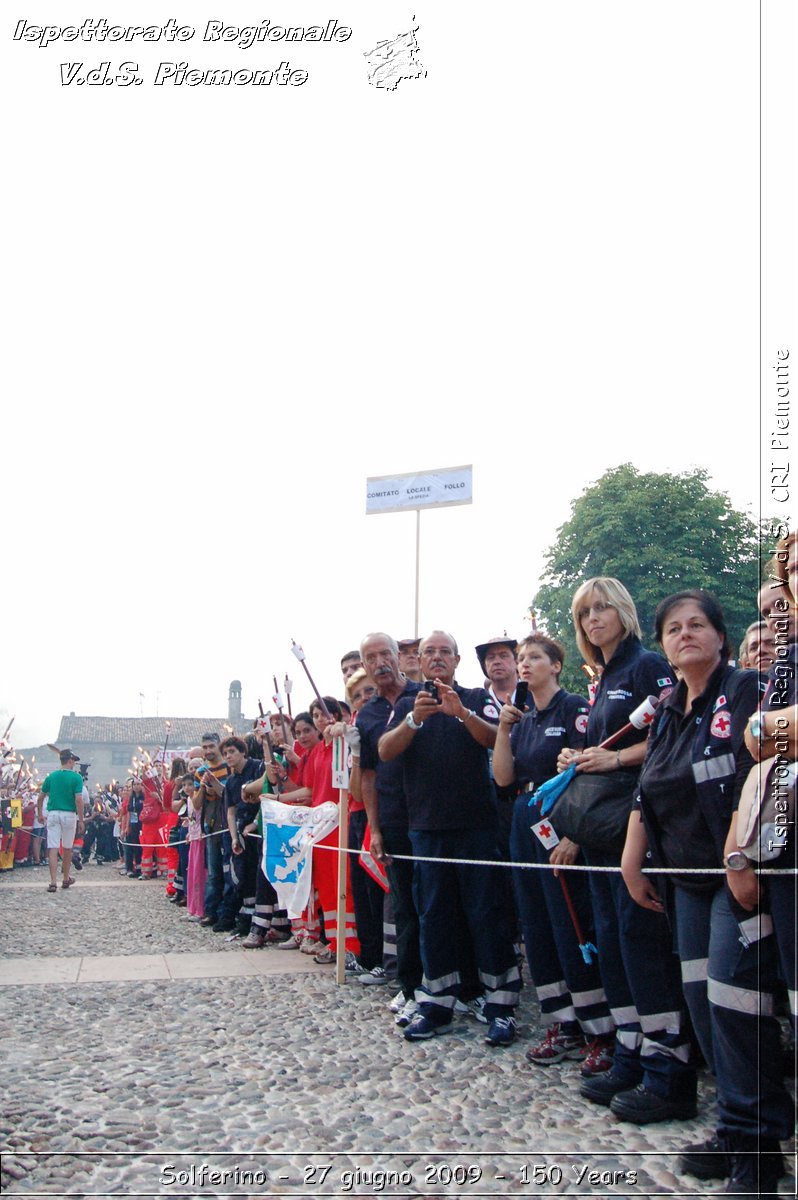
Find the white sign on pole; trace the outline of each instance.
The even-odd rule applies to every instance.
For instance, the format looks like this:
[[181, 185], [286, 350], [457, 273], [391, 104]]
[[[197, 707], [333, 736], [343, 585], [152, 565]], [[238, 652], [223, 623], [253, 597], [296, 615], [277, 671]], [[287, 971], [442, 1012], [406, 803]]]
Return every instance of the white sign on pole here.
[[366, 514], [371, 514], [436, 507], [468, 504], [472, 503], [472, 465], [429, 471], [367, 478], [367, 493]]

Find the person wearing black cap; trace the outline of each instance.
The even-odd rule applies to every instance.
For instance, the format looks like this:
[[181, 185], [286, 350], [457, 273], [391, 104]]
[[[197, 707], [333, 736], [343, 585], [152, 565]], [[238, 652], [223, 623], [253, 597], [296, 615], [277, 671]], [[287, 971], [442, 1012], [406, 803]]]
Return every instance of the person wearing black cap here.
[[517, 646], [516, 639], [504, 637], [493, 637], [486, 642], [478, 645], [475, 649], [486, 682], [487, 689], [495, 702], [498, 710], [505, 703], [513, 703], [518, 676], [515, 654]]
[[408, 680], [420, 684], [423, 680], [419, 652], [420, 638], [400, 639], [398, 643], [398, 660], [399, 670]]
[[50, 773], [43, 781], [38, 801], [38, 818], [42, 821], [43, 796], [48, 798], [47, 827], [48, 861], [50, 876], [49, 892], [56, 892], [59, 844], [62, 850], [63, 877], [61, 889], [68, 889], [75, 881], [70, 874], [73, 848], [76, 832], [81, 839], [84, 833], [83, 790], [83, 778], [74, 766], [81, 760], [70, 750], [62, 750], [59, 755], [62, 769]]

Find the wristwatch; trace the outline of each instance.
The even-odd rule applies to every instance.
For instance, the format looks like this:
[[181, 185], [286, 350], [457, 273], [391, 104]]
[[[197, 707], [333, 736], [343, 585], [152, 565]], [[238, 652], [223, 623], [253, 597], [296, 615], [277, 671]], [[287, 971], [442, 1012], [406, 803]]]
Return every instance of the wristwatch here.
[[740, 871], [746, 869], [752, 864], [743, 852], [739, 851], [734, 851], [723, 858], [723, 865], [727, 870], [736, 871]]
[[749, 726], [751, 734], [754, 739], [759, 740], [767, 736], [763, 728], [763, 714], [758, 711], [753, 714], [749, 720]]
[[415, 731], [421, 729], [424, 722], [418, 723], [414, 720], [413, 713], [409, 712], [405, 718], [405, 723], [410, 729]]

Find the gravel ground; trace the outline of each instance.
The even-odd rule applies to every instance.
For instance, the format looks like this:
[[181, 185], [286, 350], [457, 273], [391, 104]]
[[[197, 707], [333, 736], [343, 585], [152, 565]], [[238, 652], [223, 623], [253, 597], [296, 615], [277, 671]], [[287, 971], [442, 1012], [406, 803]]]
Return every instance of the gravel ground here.
[[[541, 1030], [530, 987], [524, 988], [517, 1043], [506, 1050], [492, 1049], [483, 1043], [485, 1028], [469, 1018], [457, 1018], [453, 1034], [418, 1044], [405, 1043], [387, 1010], [392, 988], [336, 987], [330, 974], [291, 975], [291, 952], [283, 976], [161, 982], [32, 985], [0, 987], [3, 1104], [0, 1119], [3, 1191], [12, 1195], [314, 1196], [360, 1194], [413, 1196], [559, 1195], [708, 1195], [723, 1189], [675, 1175], [676, 1150], [712, 1131], [713, 1084], [703, 1076], [698, 1121], [637, 1128], [580, 1099], [576, 1064], [540, 1069], [525, 1064], [524, 1051]], [[17, 876], [42, 880], [41, 890], [1, 886], [3, 958], [207, 951], [242, 953], [239, 946], [182, 920], [157, 883], [130, 883], [47, 895], [42, 871]], [[114, 869], [90, 865], [81, 879], [117, 881]], [[210, 1181], [202, 1166], [227, 1170], [227, 1181]], [[386, 1184], [378, 1171], [398, 1173], [396, 1185]], [[782, 1181], [783, 1194], [793, 1194], [791, 1179]]]

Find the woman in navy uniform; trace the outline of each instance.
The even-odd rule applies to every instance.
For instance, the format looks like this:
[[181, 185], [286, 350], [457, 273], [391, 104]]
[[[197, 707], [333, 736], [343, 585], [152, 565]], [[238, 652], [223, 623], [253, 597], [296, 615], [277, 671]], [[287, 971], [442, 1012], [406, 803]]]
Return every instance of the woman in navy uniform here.
[[[743, 741], [747, 722], [760, 700], [760, 676], [728, 666], [729, 647], [723, 613], [712, 595], [695, 589], [674, 594], [660, 603], [655, 618], [657, 638], [681, 681], [660, 709], [650, 731], [649, 748], [641, 775], [637, 805], [630, 818], [623, 860], [624, 879], [633, 898], [643, 910], [662, 914], [667, 899], [674, 915], [685, 996], [703, 1055], [716, 1076], [719, 1123], [716, 1137], [703, 1145], [687, 1148], [681, 1159], [682, 1169], [703, 1179], [731, 1175], [727, 1191], [739, 1195], [775, 1194], [782, 1167], [779, 1140], [790, 1137], [795, 1111], [783, 1083], [778, 1023], [772, 1015], [772, 990], [776, 974], [776, 950], [771, 917], [753, 896], [744, 905], [736, 902], [721, 871], [725, 865], [729, 876], [750, 865], [739, 852], [727, 853], [727, 837], [743, 784], [754, 762]], [[641, 869], [649, 851], [654, 866], [706, 870], [707, 874], [672, 874], [666, 899]]]
[[[564, 747], [583, 748], [590, 709], [585, 698], [566, 692], [559, 683], [565, 652], [560, 642], [536, 632], [519, 643], [517, 653], [519, 678], [529, 686], [528, 711], [507, 703], [501, 708], [497, 738], [493, 753], [493, 773], [498, 786], [516, 788], [510, 837], [510, 855], [513, 862], [567, 865], [582, 860], [579, 846], [565, 837], [554, 844], [550, 824], [544, 821], [533, 795], [539, 785], [555, 774], [558, 755]], [[584, 959], [560, 881], [550, 869], [511, 872], [531, 976], [536, 987], [542, 1014], [551, 1022], [543, 1040], [526, 1052], [528, 1061], [545, 1066], [569, 1059], [583, 1059], [582, 1073], [589, 1076], [610, 1068], [614, 1029], [597, 964]], [[588, 880], [584, 873], [570, 872], [564, 877], [583, 937], [592, 942], [594, 935]]]
[[[589, 874], [601, 975], [617, 1030], [612, 1070], [583, 1081], [580, 1093], [593, 1102], [610, 1107], [618, 1118], [642, 1124], [671, 1119], [688, 1119], [696, 1115], [696, 1083], [677, 959], [673, 951], [672, 936], [665, 914], [641, 908], [631, 898], [619, 873], [623, 836], [616, 851], [582, 846], [589, 865], [616, 869]], [[618, 775], [620, 794], [632, 788], [646, 752], [647, 729], [632, 728], [608, 750], [600, 744], [628, 724], [631, 713], [651, 695], [663, 699], [673, 687], [670, 668], [661, 655], [644, 650], [635, 606], [625, 586], [612, 577], [596, 577], [579, 586], [571, 604], [577, 643], [586, 661], [602, 673], [589, 718], [584, 751], [563, 750], [558, 761], [560, 770], [575, 762], [578, 772]], [[556, 829], [557, 808], [551, 814]]]

